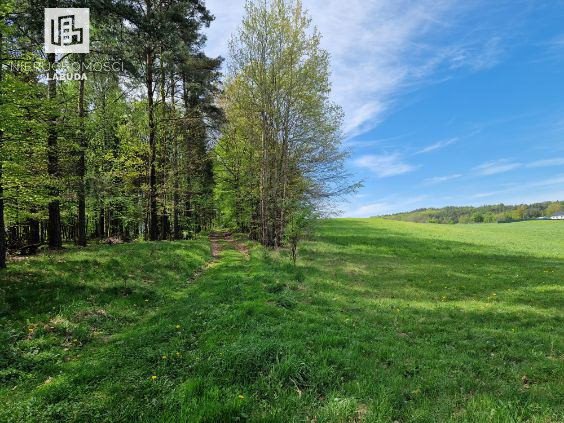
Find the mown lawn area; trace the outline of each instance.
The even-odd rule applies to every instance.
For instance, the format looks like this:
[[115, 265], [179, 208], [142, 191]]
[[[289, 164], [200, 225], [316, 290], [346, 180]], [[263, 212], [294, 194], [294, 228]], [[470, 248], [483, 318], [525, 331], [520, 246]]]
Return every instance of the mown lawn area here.
[[211, 261], [208, 240], [89, 247], [13, 263], [0, 279], [0, 421], [186, 421], [435, 422], [557, 422], [564, 421], [564, 222], [526, 222], [510, 224], [454, 225], [417, 224], [376, 219], [333, 219], [321, 223], [314, 239], [303, 244], [296, 269], [291, 265], [286, 251], [269, 252], [249, 242], [250, 260], [225, 241], [219, 259]]

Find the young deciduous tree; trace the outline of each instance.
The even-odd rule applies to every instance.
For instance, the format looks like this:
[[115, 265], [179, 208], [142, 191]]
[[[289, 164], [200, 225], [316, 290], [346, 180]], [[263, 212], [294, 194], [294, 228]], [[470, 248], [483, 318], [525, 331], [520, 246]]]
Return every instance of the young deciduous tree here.
[[283, 240], [285, 228], [299, 204], [313, 205], [322, 210], [332, 198], [351, 192], [357, 186], [348, 181], [343, 164], [347, 154], [342, 150], [340, 128], [342, 117], [341, 109], [329, 100], [330, 89], [328, 52], [320, 48], [320, 35], [316, 29], [311, 27], [311, 21], [299, 0], [250, 1], [246, 5], [246, 16], [230, 44], [229, 78], [223, 100], [228, 122], [216, 150], [220, 186], [224, 193], [231, 196], [230, 212], [238, 225], [249, 220], [251, 235], [267, 246], [280, 246]]

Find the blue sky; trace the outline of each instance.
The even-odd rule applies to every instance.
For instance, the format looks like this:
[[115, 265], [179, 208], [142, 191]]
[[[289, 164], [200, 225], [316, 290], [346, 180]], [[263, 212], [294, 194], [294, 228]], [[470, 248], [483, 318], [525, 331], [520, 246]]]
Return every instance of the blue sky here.
[[[323, 36], [322, 46], [331, 53], [333, 100], [342, 106], [345, 112], [344, 145], [352, 152], [346, 168], [357, 178], [364, 180], [364, 188], [341, 204], [343, 215], [363, 217], [427, 207], [451, 205], [511, 204], [564, 199], [564, 0], [458, 1], [424, 0], [413, 1], [395, 0], [302, 0]], [[208, 32], [208, 54], [227, 56], [227, 40], [240, 22], [243, 12], [244, 0], [207, 0], [208, 7], [217, 18]]]

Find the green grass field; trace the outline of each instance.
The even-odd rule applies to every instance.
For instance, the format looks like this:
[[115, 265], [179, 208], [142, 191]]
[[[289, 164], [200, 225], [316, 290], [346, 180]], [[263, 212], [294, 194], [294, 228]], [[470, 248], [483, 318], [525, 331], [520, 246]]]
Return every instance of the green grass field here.
[[250, 260], [225, 241], [219, 259], [211, 261], [208, 240], [100, 246], [14, 262], [0, 277], [0, 421], [220, 422], [224, 421], [397, 422], [559, 422], [564, 421], [564, 222], [527, 222], [510, 224], [452, 225], [417, 224], [376, 219], [338, 219], [322, 222], [315, 238], [302, 246], [297, 268], [292, 267], [286, 252], [267, 252], [250, 242]]

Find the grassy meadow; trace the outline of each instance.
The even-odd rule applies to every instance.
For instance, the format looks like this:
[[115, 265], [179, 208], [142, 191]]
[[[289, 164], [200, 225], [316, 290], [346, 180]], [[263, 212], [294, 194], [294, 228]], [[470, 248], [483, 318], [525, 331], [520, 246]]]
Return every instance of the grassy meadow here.
[[0, 277], [0, 421], [217, 422], [228, 421], [313, 422], [564, 422], [564, 222], [524, 222], [508, 224], [434, 225], [372, 219], [335, 219], [321, 222], [314, 239], [302, 244], [297, 267], [293, 267], [286, 251], [268, 251], [244, 239], [250, 253], [249, 258], [233, 243], [221, 241], [220, 257], [212, 260], [208, 240], [96, 246], [14, 262]]

